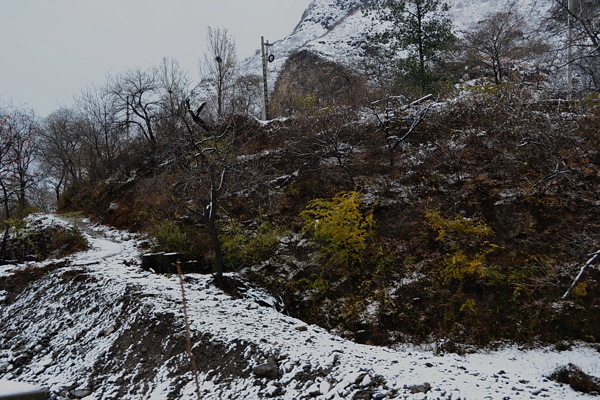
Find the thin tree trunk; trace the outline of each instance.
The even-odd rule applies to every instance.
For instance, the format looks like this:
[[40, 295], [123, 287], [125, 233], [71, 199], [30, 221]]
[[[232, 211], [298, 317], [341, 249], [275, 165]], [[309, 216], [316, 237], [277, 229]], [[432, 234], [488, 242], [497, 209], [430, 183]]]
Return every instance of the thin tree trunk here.
[[215, 254], [215, 275], [218, 282], [222, 281], [224, 269], [224, 264], [223, 253], [221, 244], [220, 240], [218, 236], [218, 231], [213, 221], [210, 221], [208, 225], [210, 233], [213, 246], [213, 250]]
[[9, 205], [8, 192], [6, 187], [2, 181], [0, 181], [0, 186], [1, 186], [4, 198], [5, 218], [5, 223], [4, 221], [5, 229], [0, 247], [0, 260], [7, 259], [7, 244], [9, 233], [10, 227], [6, 221], [10, 216], [10, 209]]

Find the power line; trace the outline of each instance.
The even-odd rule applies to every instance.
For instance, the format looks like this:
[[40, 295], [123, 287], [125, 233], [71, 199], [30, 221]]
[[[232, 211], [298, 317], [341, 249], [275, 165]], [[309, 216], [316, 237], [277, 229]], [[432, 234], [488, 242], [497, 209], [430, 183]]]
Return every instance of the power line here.
[[286, 17], [282, 22], [280, 25], [279, 30], [280, 31], [282, 31], [283, 27], [287, 22], [289, 18], [294, 7], [294, 1], [292, 1], [287, 13]]
[[266, 31], [267, 34], [270, 34], [273, 23], [275, 19], [279, 13], [279, 9], [280, 10], [283, 3], [283, 0], [280, 0], [276, 11], [272, 18]]

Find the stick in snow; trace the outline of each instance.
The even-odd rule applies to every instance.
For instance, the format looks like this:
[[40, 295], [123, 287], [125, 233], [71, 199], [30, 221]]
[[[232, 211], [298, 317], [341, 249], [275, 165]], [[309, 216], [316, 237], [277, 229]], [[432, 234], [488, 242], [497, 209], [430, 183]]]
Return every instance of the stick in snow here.
[[599, 255], [600, 257], [600, 250], [596, 252], [589, 255], [591, 255], [592, 256], [581, 269], [579, 273], [572, 283], [568, 290], [565, 293], [562, 297], [563, 301], [564, 300], [568, 299], [573, 289], [581, 279], [585, 271], [595, 260]]
[[182, 271], [181, 267], [181, 263], [179, 260], [173, 265], [176, 267], [181, 289], [183, 308], [184, 321], [186, 330], [185, 334], [186, 338], [186, 351], [190, 360], [196, 388], [197, 399], [201, 400], [200, 388], [198, 375], [198, 371], [196, 363], [192, 352], [191, 339], [191, 335], [189, 322], [187, 314], [187, 303], [185, 295], [184, 283]]

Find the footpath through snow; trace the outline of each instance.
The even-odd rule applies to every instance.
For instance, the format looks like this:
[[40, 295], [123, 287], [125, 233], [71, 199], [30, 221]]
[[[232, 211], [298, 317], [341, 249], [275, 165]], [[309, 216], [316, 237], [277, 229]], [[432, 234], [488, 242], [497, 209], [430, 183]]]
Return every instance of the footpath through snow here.
[[[215, 287], [209, 275], [190, 274], [184, 277], [194, 356], [198, 365], [202, 399], [388, 399], [580, 399], [593, 398], [545, 378], [559, 366], [573, 363], [590, 375], [600, 376], [600, 353], [591, 346], [580, 344], [560, 353], [553, 348], [521, 349], [514, 346], [462, 356], [455, 354], [438, 355], [429, 350], [405, 346], [394, 349], [361, 345], [339, 338], [316, 326], [309, 326], [278, 311], [276, 299], [261, 291], [247, 287], [232, 296]], [[13, 297], [7, 288], [0, 287], [0, 379], [31, 383], [48, 388], [53, 399], [196, 399], [195, 387], [186, 352], [179, 277], [154, 274], [140, 269], [139, 239], [128, 233], [85, 222], [84, 232], [92, 248], [64, 259], [28, 264], [37, 268], [57, 266]], [[8, 276], [25, 265], [0, 267], [0, 278]], [[55, 216], [37, 215], [48, 223], [68, 223], [63, 219]]]

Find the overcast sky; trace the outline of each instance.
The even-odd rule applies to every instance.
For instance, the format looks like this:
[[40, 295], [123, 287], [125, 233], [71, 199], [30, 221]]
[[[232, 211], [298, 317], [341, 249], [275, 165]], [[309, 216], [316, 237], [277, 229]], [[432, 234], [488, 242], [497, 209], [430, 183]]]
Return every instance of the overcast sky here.
[[42, 118], [62, 106], [70, 106], [74, 95], [93, 84], [101, 85], [105, 82], [107, 74], [117, 74], [131, 68], [140, 67], [145, 68], [158, 65], [164, 57], [176, 59], [193, 80], [197, 80], [199, 60], [206, 49], [205, 41], [207, 26], [227, 28], [236, 41], [239, 59], [253, 55], [260, 46], [261, 35], [271, 42], [284, 37], [292, 31], [311, 0], [43, 0], [0, 0], [0, 105], [9, 104], [31, 108]]

